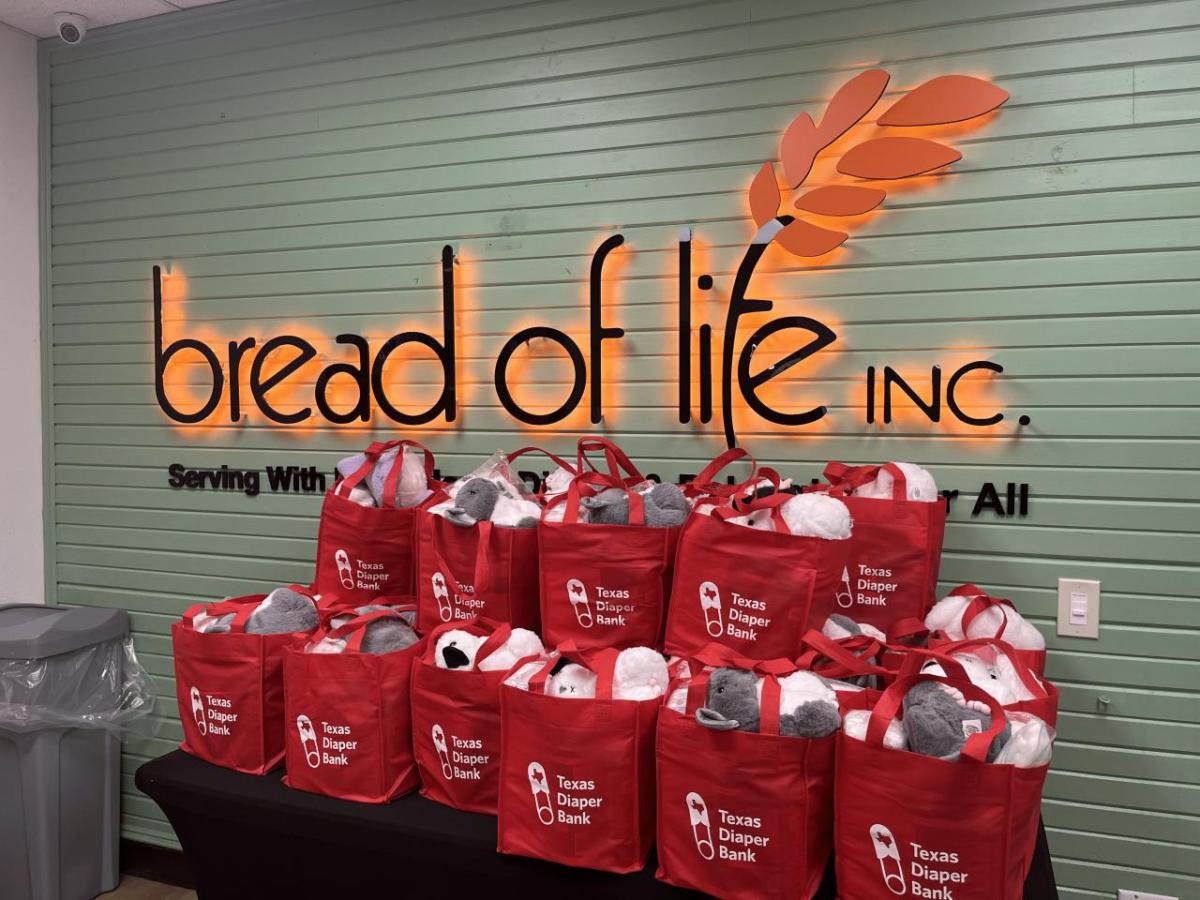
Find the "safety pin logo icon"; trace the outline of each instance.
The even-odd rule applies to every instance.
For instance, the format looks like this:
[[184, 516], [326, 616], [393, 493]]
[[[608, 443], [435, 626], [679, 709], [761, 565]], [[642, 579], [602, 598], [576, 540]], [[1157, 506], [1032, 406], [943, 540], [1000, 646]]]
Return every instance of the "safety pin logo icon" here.
[[710, 860], [714, 858], [715, 852], [707, 806], [701, 796], [695, 792], [689, 792], [685, 798], [694, 839], [698, 851], [705, 860]]
[[534, 761], [529, 764], [527, 771], [529, 782], [539, 820], [545, 825], [552, 825], [555, 819], [549, 783], [544, 768], [540, 763]]
[[353, 571], [347, 552], [343, 549], [339, 549], [335, 552], [334, 559], [337, 567], [340, 580], [343, 587], [348, 590], [353, 589], [355, 586]]
[[453, 780], [454, 773], [443, 728], [438, 724], [433, 724], [431, 731], [432, 742], [439, 757], [443, 776], [447, 780]]
[[711, 637], [720, 637], [724, 632], [722, 617], [722, 604], [720, 592], [717, 586], [712, 581], [704, 581], [699, 588], [699, 597], [701, 608], [704, 614], [706, 630]]
[[433, 594], [438, 607], [439, 618], [444, 622], [450, 622], [453, 616], [453, 608], [445, 576], [440, 571], [436, 571], [431, 578]]
[[567, 581], [567, 591], [568, 599], [572, 605], [578, 624], [584, 628], [591, 628], [594, 621], [586, 586], [578, 579], [572, 578]]
[[849, 608], [853, 606], [853, 595], [848, 571], [848, 567], [844, 566], [843, 571], [841, 584], [835, 596], [835, 599], [838, 605], [843, 608]]
[[301, 714], [296, 718], [296, 725], [306, 761], [310, 768], [316, 769], [320, 766], [321, 760], [317, 736], [311, 720], [305, 715]]
[[190, 696], [191, 708], [194, 721], [202, 736], [207, 736], [207, 723], [205, 717], [204, 705], [198, 688], [193, 686], [190, 690]]
[[869, 832], [885, 884], [892, 893], [901, 897], [908, 891], [903, 872], [903, 864], [898, 851], [897, 843], [890, 829], [880, 823], [870, 826]]

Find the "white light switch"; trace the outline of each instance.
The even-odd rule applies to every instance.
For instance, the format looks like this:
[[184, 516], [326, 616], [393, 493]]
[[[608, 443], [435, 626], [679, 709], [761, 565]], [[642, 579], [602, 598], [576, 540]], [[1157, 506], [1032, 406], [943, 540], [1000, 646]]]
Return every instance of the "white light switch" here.
[[1060, 579], [1058, 585], [1058, 610], [1057, 633], [1062, 636], [1089, 638], [1098, 638], [1100, 582], [1093, 580]]

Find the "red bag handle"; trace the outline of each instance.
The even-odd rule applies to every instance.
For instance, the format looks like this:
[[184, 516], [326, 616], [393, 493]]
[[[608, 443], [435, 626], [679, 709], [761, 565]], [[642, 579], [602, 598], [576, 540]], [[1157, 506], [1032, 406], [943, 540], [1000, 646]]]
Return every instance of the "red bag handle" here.
[[919, 651], [924, 655], [941, 660], [942, 655], [951, 657], [951, 661], [957, 663], [951, 655], [958, 652], [969, 651], [977, 647], [990, 646], [1002, 652], [1011, 661], [1018, 676], [1027, 689], [1037, 698], [1042, 699], [1048, 698], [1050, 694], [1043, 681], [1038, 679], [1033, 669], [1026, 664], [1017, 649], [999, 637], [983, 637], [951, 642], [934, 649], [926, 649]]
[[753, 456], [743, 448], [735, 447], [722, 452], [707, 464], [693, 479], [682, 486], [684, 493], [693, 498], [704, 495], [723, 498], [733, 496], [746, 482], [742, 482], [736, 485], [720, 484], [714, 480], [729, 465], [744, 458], [751, 464], [749, 480], [754, 482], [757, 464]]
[[823, 473], [830, 485], [851, 492], [862, 485], [875, 480], [881, 470], [886, 471], [893, 476], [893, 487], [892, 500], [907, 501], [907, 483], [903, 472], [898, 466], [891, 462], [880, 465], [851, 467], [839, 462], [830, 462], [826, 466]]
[[[491, 576], [493, 554], [489, 551], [494, 527], [492, 521], [482, 520], [469, 527], [478, 529], [477, 549], [470, 583], [474, 586], [476, 597], [486, 594], [486, 585]], [[446, 559], [439, 534], [440, 525], [431, 522], [429, 530], [436, 563], [445, 576], [453, 582], [453, 596], [456, 601], [459, 597], [458, 586], [460, 582], [453, 572]], [[444, 519], [433, 512], [428, 514], [434, 517]], [[457, 528], [463, 526], [452, 525]]]
[[615, 664], [619, 651], [614, 648], [607, 648], [596, 650], [580, 650], [573, 641], [562, 643], [538, 671], [532, 675], [529, 681], [530, 693], [544, 693], [546, 681], [551, 671], [560, 658], [565, 658], [578, 663], [592, 671], [597, 677], [595, 699], [611, 700]]
[[573, 474], [578, 474], [579, 471], [576, 465], [568, 462], [552, 452], [536, 446], [527, 446], [507, 454], [507, 460], [510, 464], [522, 456], [531, 453], [540, 453], [548, 458], [560, 467], [565, 469]]
[[315, 633], [311, 642], [315, 643], [326, 638], [336, 639], [351, 635], [346, 644], [345, 650], [352, 652], [361, 652], [361, 645], [366, 633], [367, 626], [373, 622], [385, 618], [403, 619], [400, 610], [392, 609], [382, 609], [359, 615], [337, 627], [331, 629], [327, 628]]
[[925, 663], [931, 660], [938, 662], [942, 667], [947, 676], [960, 681], [971, 681], [961, 663], [941, 651], [924, 648], [907, 648], [898, 673], [901, 677], [920, 674], [922, 668]]
[[921, 619], [910, 616], [895, 620], [888, 628], [886, 635], [888, 643], [901, 645], [900, 649], [907, 649], [913, 642], [925, 640], [929, 634], [929, 630]]
[[[882, 666], [866, 661], [870, 657], [880, 657], [888, 647], [868, 635], [855, 635], [837, 642], [818, 630], [810, 629], [802, 639], [802, 643], [810, 648], [796, 660], [798, 667], [809, 670], [829, 678], [841, 678], [871, 675], [890, 677], [892, 673]], [[820, 662], [827, 659], [825, 665]]]
[[566, 492], [554, 498], [545, 508], [543, 512], [563, 502], [567, 504], [563, 520], [563, 524], [573, 524], [578, 522], [579, 503], [581, 496], [594, 496], [604, 489], [614, 488], [625, 492], [629, 500], [629, 526], [640, 526], [645, 524], [643, 498], [625, 480], [613, 475], [593, 471], [579, 474], [571, 482]]
[[[712, 517], [724, 520], [762, 509], [771, 509], [771, 516], [777, 530], [787, 534], [791, 532], [782, 514], [780, 507], [791, 499], [794, 495], [790, 494], [774, 493], [765, 497], [750, 499], [735, 495], [733, 506], [713, 508]], [[768, 474], [774, 478], [769, 479], [778, 487], [778, 474], [770, 469], [761, 469], [759, 475]]]
[[[605, 456], [610, 475], [631, 484], [636, 484], [646, 479], [623, 450], [607, 437], [581, 437], [577, 444], [577, 458], [576, 471], [581, 474], [588, 468], [596, 470], [587, 458], [588, 451], [602, 451]], [[626, 473], [624, 477], [620, 476], [622, 470]]]
[[422, 658], [425, 663], [436, 665], [436, 644], [441, 635], [450, 630], [460, 629], [479, 636], [487, 634], [486, 639], [476, 652], [476, 665], [500, 647], [511, 636], [512, 626], [489, 618], [479, 616], [457, 622], [450, 622], [439, 625], [430, 631], [428, 644]]
[[778, 678], [800, 670], [794, 661], [786, 659], [756, 660], [741, 656], [723, 644], [709, 643], [696, 652], [689, 662], [694, 673], [687, 687], [687, 713], [692, 714], [705, 702], [707, 686], [711, 672], [704, 667], [709, 666], [713, 668], [728, 667], [752, 671], [763, 678], [763, 691], [760, 703], [760, 733], [774, 735], [780, 734], [780, 705], [781, 689]]
[[361, 615], [355, 611], [360, 607], [368, 605], [387, 606], [399, 613], [417, 612], [418, 608], [415, 603], [390, 603], [386, 597], [380, 597], [371, 602], [356, 601], [350, 602], [344, 601], [325, 607], [318, 607], [318, 613], [321, 624], [320, 629], [328, 630], [332, 619], [342, 616], [348, 616], [355, 617]]
[[[967, 635], [967, 630], [972, 621], [988, 609], [1000, 606], [1006, 606], [1015, 611], [1015, 606], [1012, 601], [1006, 598], [993, 597], [975, 585], [969, 583], [958, 586], [950, 592], [949, 596], [969, 597], [969, 601], [962, 614], [961, 619], [963, 634]], [[1002, 638], [1008, 622], [1008, 616], [1001, 614], [1001, 625], [993, 636], [998, 639]]]
[[[432, 452], [419, 442], [407, 439], [380, 442], [376, 440], [363, 452], [366, 458], [363, 464], [351, 475], [342, 479], [335, 487], [335, 493], [342, 497], [348, 497], [351, 490], [365, 479], [384, 452], [393, 448], [404, 448], [410, 447], [422, 451], [426, 476], [431, 488], [439, 483], [434, 477], [435, 462]], [[383, 507], [394, 508], [396, 483], [401, 473], [403, 464], [403, 449], [398, 452], [396, 462], [384, 480]]]
[[872, 709], [865, 740], [871, 746], [882, 747], [887, 728], [901, 710], [904, 696], [910, 688], [923, 681], [934, 681], [958, 689], [965, 698], [983, 703], [989, 708], [992, 718], [991, 726], [984, 731], [970, 735], [962, 749], [961, 757], [984, 764], [993, 739], [1002, 732], [1007, 722], [1005, 711], [996, 700], [967, 680], [960, 680], [927, 674], [901, 676], [883, 692]]
[[[225, 599], [217, 602], [193, 604], [184, 614], [184, 621], [189, 628], [193, 627], [192, 622], [195, 616], [202, 612], [211, 616], [217, 617], [231, 613], [235, 614], [230, 626], [230, 633], [244, 633], [246, 624], [258, 606], [269, 595], [260, 593]], [[308, 597], [317, 605], [310, 588], [297, 584], [291, 584], [287, 588]]]

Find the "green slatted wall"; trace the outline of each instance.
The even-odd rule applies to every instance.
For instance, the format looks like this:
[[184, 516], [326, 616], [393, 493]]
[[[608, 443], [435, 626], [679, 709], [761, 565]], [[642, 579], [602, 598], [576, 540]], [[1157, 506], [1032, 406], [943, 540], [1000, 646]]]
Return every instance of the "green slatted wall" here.
[[[491, 451], [530, 440], [496, 405], [489, 375], [500, 343], [517, 328], [540, 320], [580, 333], [590, 251], [616, 228], [626, 235], [622, 281], [608, 320], [626, 328], [603, 425], [652, 471], [692, 470], [722, 446], [714, 427], [679, 426], [674, 413], [675, 240], [690, 222], [723, 295], [749, 235], [744, 191], [762, 160], [775, 159], [779, 130], [863, 65], [885, 65], [903, 89], [946, 71], [989, 75], [1014, 98], [994, 122], [957, 140], [965, 160], [920, 190], [895, 194], [827, 266], [799, 276], [773, 256], [771, 282], [783, 312], [816, 312], [836, 324], [840, 341], [787, 387], [799, 398], [832, 396], [829, 424], [802, 435], [742, 427], [744, 442], [761, 458], [807, 478], [826, 460], [914, 459], [961, 491], [947, 535], [942, 586], [973, 579], [1013, 598], [1046, 632], [1065, 711], [1045, 809], [1064, 897], [1111, 897], [1120, 885], [1190, 898], [1200, 895], [1200, 607], [1196, 597], [1200, 489], [1196, 281], [1200, 274], [1200, 3], [1063, 0], [607, 0], [467, 0], [234, 2], [95, 33], [80, 48], [42, 45], [49, 186], [48, 317], [49, 594], [64, 602], [121, 605], [131, 610], [140, 654], [161, 687], [157, 738], [132, 742], [124, 759], [126, 835], [170, 844], [169, 825], [131, 783], [135, 767], [179, 740], [167, 624], [193, 601], [311, 577], [318, 498], [171, 491], [165, 466], [329, 465], [363, 436], [329, 430], [300, 435], [260, 423], [198, 432], [170, 426], [154, 402], [149, 268], [167, 260], [186, 278], [186, 298], [172, 308], [204, 335], [275, 334], [298, 320], [317, 332], [392, 334], [405, 323], [438, 326], [438, 251], [448, 241], [460, 252], [461, 421], [423, 431], [445, 471], [462, 473]], [[848, 381], [874, 363], [928, 366], [947, 357], [971, 347], [1006, 367], [997, 387], [1011, 415], [1001, 427], [973, 440], [915, 424], [865, 431]], [[1100, 578], [1104, 592], [1100, 640], [1053, 637], [1057, 577]], [[1027, 519], [970, 518], [973, 493], [987, 480], [1029, 482], [1035, 499]], [[522, 396], [561, 397], [561, 369]], [[434, 367], [415, 362], [403, 380], [428, 383]], [[531, 435], [565, 451], [569, 432]], [[1018, 435], [1016, 411], [1034, 420]]]

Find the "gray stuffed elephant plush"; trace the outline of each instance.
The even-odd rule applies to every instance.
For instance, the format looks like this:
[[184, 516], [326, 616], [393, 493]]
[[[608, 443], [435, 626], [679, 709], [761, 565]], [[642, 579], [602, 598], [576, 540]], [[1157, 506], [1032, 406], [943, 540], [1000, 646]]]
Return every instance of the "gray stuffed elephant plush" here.
[[[921, 681], [908, 690], [903, 700], [903, 724], [910, 749], [915, 752], [943, 759], [957, 759], [970, 734], [990, 729], [992, 722], [990, 713], [967, 706], [936, 681]], [[1007, 722], [1005, 728], [992, 742], [987, 757], [988, 762], [993, 761], [1011, 735], [1011, 727]]]
[[[485, 478], [475, 477], [465, 482], [458, 490], [455, 496], [455, 505], [446, 510], [445, 517], [452, 522], [465, 527], [469, 527], [481, 521], [492, 520], [502, 493], [499, 487], [495, 482]], [[514, 521], [510, 520], [504, 524], [525, 528], [536, 527], [538, 519], [532, 516], [524, 516]]]
[[[673, 484], [658, 484], [648, 492], [642, 495], [645, 525], [655, 527], [668, 527], [681, 525], [690, 510], [687, 501], [679, 487]], [[629, 524], [629, 502], [627, 492], [617, 488], [607, 488], [594, 496], [582, 498], [580, 504], [590, 511], [589, 521], [598, 524]]]
[[[730, 668], [718, 668], [711, 673], [707, 687], [705, 706], [695, 711], [698, 724], [717, 730], [736, 730], [759, 733], [761, 717], [757, 685], [760, 677], [752, 671]], [[823, 738], [837, 731], [841, 723], [837, 704], [826, 699], [813, 699], [795, 704], [789, 712], [780, 714], [780, 734], [808, 738]], [[788, 691], [784, 689], [782, 703], [788, 704]], [[816, 677], [812, 676], [813, 680], [825, 687]]]

